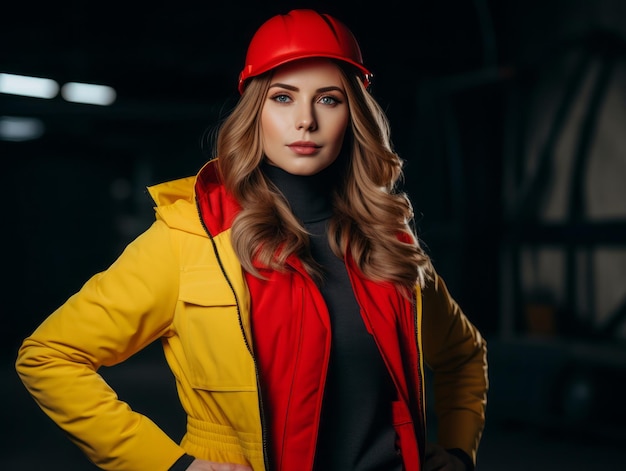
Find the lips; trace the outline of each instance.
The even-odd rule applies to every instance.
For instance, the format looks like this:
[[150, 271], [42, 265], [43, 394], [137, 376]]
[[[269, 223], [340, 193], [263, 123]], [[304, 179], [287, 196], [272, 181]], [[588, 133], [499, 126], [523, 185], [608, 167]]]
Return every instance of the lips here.
[[311, 155], [316, 153], [321, 147], [317, 145], [313, 142], [305, 141], [300, 141], [294, 142], [287, 146], [295, 153], [299, 155]]

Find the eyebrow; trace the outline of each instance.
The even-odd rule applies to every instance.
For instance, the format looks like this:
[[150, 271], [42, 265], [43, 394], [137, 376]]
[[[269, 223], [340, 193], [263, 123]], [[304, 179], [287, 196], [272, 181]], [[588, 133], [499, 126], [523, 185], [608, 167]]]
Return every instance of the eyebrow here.
[[[292, 85], [277, 82], [277, 83], [270, 84], [269, 88], [277, 87], [282, 88], [296, 92], [299, 91], [299, 88]], [[316, 90], [317, 93], [323, 93], [331, 91], [337, 91], [343, 94], [346, 94], [341, 87], [335, 86], [330, 86], [328, 87], [323, 87]]]

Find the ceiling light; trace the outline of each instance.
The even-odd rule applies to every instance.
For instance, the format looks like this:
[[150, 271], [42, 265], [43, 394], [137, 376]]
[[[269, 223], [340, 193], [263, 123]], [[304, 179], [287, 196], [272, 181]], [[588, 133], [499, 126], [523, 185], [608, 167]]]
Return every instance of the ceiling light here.
[[53, 98], [58, 94], [59, 86], [55, 81], [50, 79], [19, 75], [4, 73], [0, 73], [0, 93], [10, 94], [48, 99]]
[[61, 89], [61, 94], [65, 100], [70, 102], [90, 104], [101, 105], [105, 106], [113, 103], [116, 98], [116, 93], [114, 89], [108, 86], [73, 82], [67, 82]]
[[19, 142], [36, 139], [42, 136], [44, 132], [44, 125], [42, 121], [37, 118], [5, 116], [0, 116], [0, 140]]

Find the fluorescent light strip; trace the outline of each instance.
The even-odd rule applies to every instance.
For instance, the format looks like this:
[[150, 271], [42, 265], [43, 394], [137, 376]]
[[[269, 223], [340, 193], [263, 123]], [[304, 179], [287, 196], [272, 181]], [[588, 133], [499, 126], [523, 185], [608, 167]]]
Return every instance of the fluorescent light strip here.
[[19, 142], [37, 139], [43, 135], [45, 128], [43, 123], [41, 120], [34, 118], [7, 116], [0, 116], [0, 140]]
[[116, 93], [114, 89], [107, 86], [74, 82], [70, 82], [63, 85], [61, 89], [61, 94], [64, 99], [70, 102], [99, 105], [106, 106], [112, 104], [116, 98]]
[[59, 85], [53, 80], [49, 79], [3, 73], [0, 73], [0, 93], [50, 99], [55, 97], [59, 90]]

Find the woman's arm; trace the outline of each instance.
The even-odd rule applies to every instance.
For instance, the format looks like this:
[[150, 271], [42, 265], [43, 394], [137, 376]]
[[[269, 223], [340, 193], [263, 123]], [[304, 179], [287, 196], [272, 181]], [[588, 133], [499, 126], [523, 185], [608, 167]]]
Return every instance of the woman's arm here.
[[438, 444], [447, 449], [459, 449], [465, 451], [474, 464], [485, 421], [485, 411], [488, 387], [487, 348], [485, 340], [477, 329], [466, 316], [450, 294], [444, 282], [439, 276], [435, 274], [435, 279], [426, 286], [423, 292], [423, 307], [422, 336], [425, 361], [433, 372], [434, 407], [438, 425]]
[[185, 451], [165, 434], [154, 422], [133, 410], [121, 400], [97, 372], [100, 367], [118, 364], [167, 333], [172, 320], [178, 293], [178, 262], [171, 246], [169, 230], [163, 222], [157, 222], [125, 249], [118, 259], [105, 271], [94, 276], [74, 295], [46, 319], [23, 343], [18, 353], [16, 369], [25, 386], [41, 408], [97, 466], [112, 470], [167, 470]]

